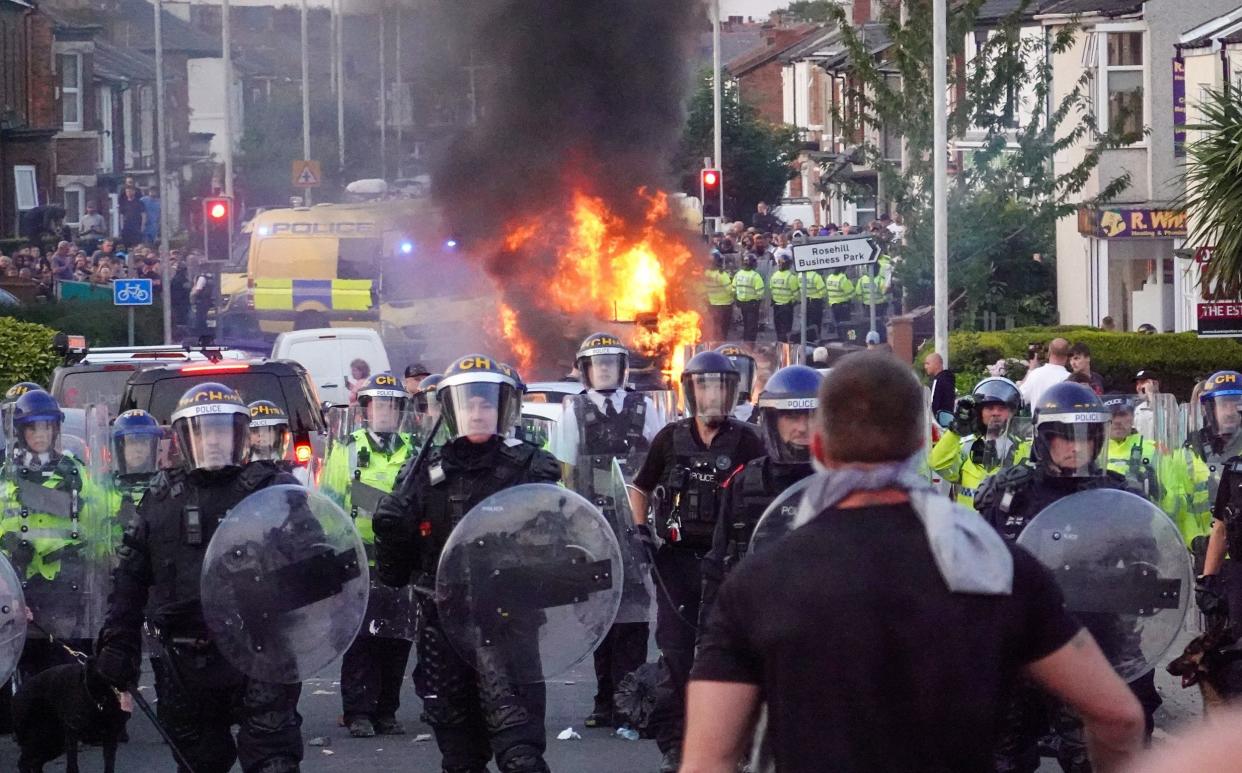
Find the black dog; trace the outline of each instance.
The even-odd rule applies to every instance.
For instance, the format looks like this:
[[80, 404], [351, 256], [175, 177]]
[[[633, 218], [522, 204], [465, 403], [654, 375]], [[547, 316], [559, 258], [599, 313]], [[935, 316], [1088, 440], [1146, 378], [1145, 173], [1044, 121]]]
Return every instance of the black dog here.
[[71, 664], [50, 668], [24, 681], [13, 699], [12, 706], [15, 737], [20, 747], [19, 773], [42, 773], [44, 764], [66, 754], [66, 773], [79, 773], [77, 754], [79, 742], [102, 746], [106, 773], [113, 773], [118, 741], [130, 716], [129, 707], [123, 707], [118, 694], [87, 665]]

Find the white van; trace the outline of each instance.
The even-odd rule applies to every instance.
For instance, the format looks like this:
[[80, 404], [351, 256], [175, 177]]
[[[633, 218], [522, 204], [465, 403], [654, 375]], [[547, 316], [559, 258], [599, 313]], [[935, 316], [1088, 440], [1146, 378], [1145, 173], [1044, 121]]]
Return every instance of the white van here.
[[361, 359], [368, 363], [372, 375], [391, 370], [390, 361], [378, 332], [372, 329], [334, 327], [285, 332], [276, 337], [271, 358], [292, 360], [304, 366], [310, 374], [321, 400], [336, 405], [348, 405], [351, 374], [350, 364], [356, 359]]

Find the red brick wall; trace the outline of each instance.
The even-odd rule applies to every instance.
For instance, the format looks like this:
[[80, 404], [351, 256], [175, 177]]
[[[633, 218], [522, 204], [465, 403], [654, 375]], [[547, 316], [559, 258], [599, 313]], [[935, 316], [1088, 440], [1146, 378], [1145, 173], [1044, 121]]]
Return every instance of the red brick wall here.
[[774, 60], [751, 71], [738, 80], [740, 97], [744, 102], [755, 107], [763, 118], [774, 123], [782, 123], [784, 118], [783, 111], [783, 103], [782, 66], [779, 60]]
[[28, 126], [36, 128], [53, 128], [60, 126], [60, 112], [56, 97], [56, 76], [52, 52], [53, 34], [51, 20], [43, 14], [35, 13], [28, 16], [28, 49], [30, 53], [27, 66]]
[[97, 140], [93, 138], [62, 137], [56, 140], [56, 160], [57, 164], [56, 173], [60, 175], [92, 175], [96, 173], [97, 149]]

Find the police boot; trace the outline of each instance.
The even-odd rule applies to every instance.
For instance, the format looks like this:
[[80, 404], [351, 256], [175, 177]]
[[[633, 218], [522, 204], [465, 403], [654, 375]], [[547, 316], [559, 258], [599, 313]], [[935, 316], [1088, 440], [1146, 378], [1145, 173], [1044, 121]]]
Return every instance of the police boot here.
[[679, 749], [671, 749], [664, 753], [658, 773], [677, 773], [681, 765], [681, 755]]
[[380, 735], [403, 735], [406, 731], [404, 725], [393, 716], [378, 716], [373, 719], [373, 724], [375, 732]]
[[354, 717], [348, 721], [347, 726], [349, 732], [352, 737], [359, 738], [367, 738], [376, 736], [376, 729], [371, 720], [366, 717]]
[[526, 745], [517, 745], [510, 748], [497, 758], [498, 767], [501, 773], [550, 773], [550, 770], [543, 758], [541, 751], [535, 747]]

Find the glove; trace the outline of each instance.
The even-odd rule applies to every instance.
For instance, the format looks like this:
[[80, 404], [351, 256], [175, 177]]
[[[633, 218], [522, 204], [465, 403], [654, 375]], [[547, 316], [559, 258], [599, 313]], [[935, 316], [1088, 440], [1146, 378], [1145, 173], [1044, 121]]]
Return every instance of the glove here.
[[1219, 575], [1201, 575], [1197, 580], [1195, 590], [1196, 604], [1199, 610], [1206, 616], [1227, 616], [1228, 610], [1223, 578]]
[[138, 677], [140, 654], [114, 641], [100, 646], [97, 651], [95, 657], [88, 661], [87, 667], [104, 682], [120, 690], [126, 690], [136, 685]]
[[657, 548], [656, 540], [649, 523], [635, 524], [630, 531], [633, 538], [642, 551], [647, 555], [653, 555]]
[[977, 433], [978, 423], [976, 406], [973, 398], [969, 396], [963, 396], [956, 401], [954, 410], [953, 419], [950, 423], [948, 429], [961, 437]]

